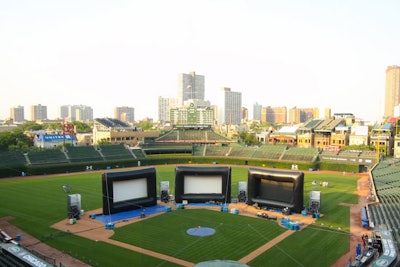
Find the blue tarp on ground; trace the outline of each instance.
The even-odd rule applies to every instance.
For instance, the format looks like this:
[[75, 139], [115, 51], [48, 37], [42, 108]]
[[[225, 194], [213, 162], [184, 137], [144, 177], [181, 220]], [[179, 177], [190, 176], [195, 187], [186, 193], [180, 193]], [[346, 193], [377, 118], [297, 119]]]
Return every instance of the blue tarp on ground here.
[[229, 203], [225, 204], [204, 203], [187, 203], [189, 204], [185, 204], [185, 206], [209, 206], [213, 207], [218, 206], [227, 206], [225, 207], [229, 206]]
[[145, 207], [145, 208], [128, 211], [113, 214], [107, 215], [100, 214], [96, 214], [96, 218], [105, 224], [109, 223], [113, 223], [119, 221], [131, 219], [141, 217], [143, 211], [145, 216], [151, 215], [156, 213], [165, 212], [167, 207], [168, 206], [158, 205], [154, 205], [156, 206]]

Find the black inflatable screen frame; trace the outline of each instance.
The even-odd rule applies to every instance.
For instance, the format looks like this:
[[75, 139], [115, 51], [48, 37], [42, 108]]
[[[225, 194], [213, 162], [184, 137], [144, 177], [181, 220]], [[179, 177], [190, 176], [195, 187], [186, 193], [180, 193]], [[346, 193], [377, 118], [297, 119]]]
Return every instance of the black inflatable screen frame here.
[[[124, 211], [139, 209], [139, 208], [152, 206], [157, 205], [156, 180], [156, 169], [153, 167], [149, 168], [137, 169], [134, 170], [117, 172], [107, 172], [102, 174], [103, 203], [103, 214], [106, 215], [112, 214]], [[130, 199], [114, 203], [113, 186], [113, 181], [124, 181], [136, 179], [142, 179], [147, 178], [147, 197], [142, 198]]]
[[[202, 203], [214, 201], [215, 202], [226, 203], [230, 203], [231, 199], [231, 166], [212, 166], [208, 167], [186, 166], [177, 166], [175, 169], [175, 203], [182, 203], [183, 200], [185, 200], [189, 203]], [[221, 182], [222, 190], [221, 194], [215, 193], [211, 193], [185, 194], [184, 189], [185, 175], [196, 176], [201, 176], [205, 178], [208, 176], [213, 176], [217, 175], [222, 177]]]
[[[277, 170], [254, 168], [249, 168], [248, 173], [248, 204], [251, 205], [258, 204], [259, 206], [263, 206], [277, 208], [285, 208], [287, 207], [296, 212], [301, 212], [304, 207], [304, 173], [300, 172]], [[281, 199], [273, 199], [266, 195], [260, 195], [263, 179], [265, 179], [265, 182], [288, 184], [292, 184], [292, 194], [289, 201], [286, 196]], [[274, 193], [274, 195], [279, 195], [279, 191]], [[288, 194], [288, 192], [282, 192], [282, 194]]]

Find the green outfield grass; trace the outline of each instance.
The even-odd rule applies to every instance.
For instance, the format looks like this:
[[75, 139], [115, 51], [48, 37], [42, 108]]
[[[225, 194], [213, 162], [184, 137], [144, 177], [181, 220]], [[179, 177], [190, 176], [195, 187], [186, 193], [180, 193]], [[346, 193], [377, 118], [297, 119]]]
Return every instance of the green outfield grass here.
[[[83, 210], [92, 210], [102, 207], [101, 172], [89, 172], [82, 174], [67, 174], [59, 176], [44, 176], [37, 179], [0, 179], [0, 216], [12, 216], [16, 218], [10, 222], [46, 243], [70, 254], [94, 266], [115, 266], [115, 261], [118, 260], [118, 266], [177, 266], [171, 263], [107, 244], [88, 240], [50, 228], [52, 224], [67, 218], [67, 193], [63, 192], [62, 185], [69, 184], [72, 188], [72, 193], [81, 193]], [[195, 238], [182, 234], [190, 225], [195, 224], [199, 216], [191, 214], [191, 210], [182, 210], [164, 214], [118, 229], [114, 238], [122, 238], [124, 231], [137, 233], [133, 239], [124, 242], [131, 243], [191, 261], [220, 258], [231, 259], [238, 259], [279, 233], [283, 229], [271, 223], [258, 218], [250, 218], [238, 215], [207, 211], [199, 217], [205, 220], [203, 226], [217, 228], [217, 234], [209, 238]], [[349, 249], [349, 207], [341, 206], [341, 202], [356, 203], [358, 197], [352, 193], [357, 189], [357, 177], [331, 174], [321, 174], [317, 172], [305, 172], [304, 200], [307, 207], [310, 190], [322, 191], [322, 217], [311, 227], [297, 232], [275, 247], [249, 263], [250, 266], [329, 266]], [[232, 196], [237, 197], [237, 182], [247, 180], [247, 167], [232, 166]], [[169, 181], [172, 195], [174, 183], [174, 166], [157, 166], [157, 181]], [[310, 184], [314, 181], [329, 181], [329, 188], [315, 187]], [[166, 224], [162, 219], [167, 217], [174, 229], [170, 231], [163, 230]], [[154, 229], [159, 229], [158, 234], [154, 234]], [[165, 237], [172, 234], [172, 240]]]
[[[269, 221], [254, 217], [242, 216], [203, 209], [195, 210], [179, 210], [162, 214], [149, 221], [142, 221], [117, 229], [113, 239], [152, 250], [195, 263], [212, 259], [223, 259], [238, 260], [272, 239], [287, 230], [280, 226], [275, 222]], [[217, 232], [213, 235], [204, 237], [192, 236], [187, 234], [186, 230], [197, 226], [214, 228]], [[160, 240], [165, 240], [165, 242], [160, 242]]]

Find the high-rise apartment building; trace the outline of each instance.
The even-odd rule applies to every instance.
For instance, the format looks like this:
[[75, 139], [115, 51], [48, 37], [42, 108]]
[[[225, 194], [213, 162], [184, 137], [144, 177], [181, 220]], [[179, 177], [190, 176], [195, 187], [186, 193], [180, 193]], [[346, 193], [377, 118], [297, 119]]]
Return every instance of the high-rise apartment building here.
[[169, 122], [170, 120], [170, 110], [178, 107], [181, 106], [181, 103], [180, 103], [178, 98], [171, 98], [160, 96], [158, 98], [158, 121], [162, 122], [160, 123]]
[[191, 73], [187, 74], [182, 73], [178, 74], [178, 97], [181, 105], [183, 105], [185, 101], [192, 99], [197, 99], [204, 100], [205, 98], [205, 77], [202, 75], [198, 75], [194, 72], [189, 72]]
[[241, 124], [241, 120], [242, 96], [241, 92], [235, 92], [231, 91], [231, 89], [226, 87], [222, 87], [224, 88], [221, 88], [222, 94], [222, 99], [223, 103], [220, 106], [220, 110], [218, 113], [219, 117], [218, 124], [222, 124], [239, 125]]
[[73, 121], [71, 117], [71, 105], [63, 105], [59, 107], [59, 114], [58, 114], [60, 119], [67, 119], [69, 121]]
[[256, 102], [253, 106], [253, 118], [254, 120], [258, 120], [261, 121], [261, 117], [262, 105], [261, 105]]
[[30, 109], [31, 113], [31, 121], [46, 120], [47, 120], [47, 106], [44, 106], [40, 104], [36, 105], [32, 105]]
[[91, 107], [87, 106], [80, 106], [75, 112], [75, 117], [76, 121], [87, 122], [93, 121], [93, 110]]
[[12, 122], [17, 123], [24, 122], [25, 119], [24, 114], [24, 108], [25, 107], [21, 106], [10, 107], [10, 118], [14, 121]]
[[71, 122], [76, 121], [92, 121], [93, 119], [93, 110], [91, 107], [83, 105], [63, 105], [59, 107], [59, 118], [62, 119], [67, 120]]
[[307, 120], [312, 119], [319, 118], [319, 108], [300, 108], [294, 107], [289, 110], [289, 118], [288, 122], [291, 123], [296, 123], [294, 124], [306, 122]]
[[135, 121], [134, 112], [134, 108], [132, 107], [123, 106], [121, 107], [115, 107], [114, 110], [114, 118], [126, 122], [130, 123], [134, 123]]
[[284, 107], [273, 107], [267, 106], [269, 107], [262, 107], [261, 112], [261, 122], [264, 123], [272, 123], [283, 124], [287, 122], [287, 109], [284, 105]]
[[386, 75], [385, 98], [385, 105], [384, 116], [385, 118], [389, 118], [394, 116], [394, 107], [399, 104], [400, 104], [400, 66], [394, 66], [396, 65], [392, 66], [388, 66], [386, 70]]

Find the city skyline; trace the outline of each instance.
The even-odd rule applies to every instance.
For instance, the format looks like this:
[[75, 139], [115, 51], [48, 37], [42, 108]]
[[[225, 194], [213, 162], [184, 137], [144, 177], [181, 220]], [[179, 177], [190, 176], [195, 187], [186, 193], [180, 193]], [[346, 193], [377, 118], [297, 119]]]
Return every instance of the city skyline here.
[[230, 87], [233, 91], [242, 93], [242, 105], [249, 110], [249, 118], [253, 117], [253, 105], [257, 102], [264, 106], [309, 108], [317, 107], [321, 110], [329, 106], [333, 113], [352, 113], [358, 118], [369, 121], [378, 120], [384, 115], [385, 99], [385, 71], [388, 66], [400, 64], [400, 55], [395, 52], [400, 45], [400, 37], [395, 34], [400, 25], [396, 15], [400, 5], [397, 1], [367, 3], [363, 1], [232, 1], [147, 1], [84, 1], [55, 2], [40, 0], [33, 3], [27, 1], [17, 2], [4, 1], [0, 3], [0, 33], [2, 37], [0, 44], [0, 85], [3, 95], [0, 99], [0, 119], [9, 118], [11, 107], [21, 105], [27, 114], [30, 106], [40, 104], [48, 107], [48, 118], [57, 117], [57, 107], [64, 105], [84, 104], [93, 108], [93, 117], [112, 117], [114, 106], [127, 106], [135, 108], [135, 120], [148, 117], [158, 120], [158, 96], [176, 97], [177, 87], [176, 74], [194, 71], [205, 77], [205, 100], [209, 100], [212, 105], [219, 105], [215, 98], [221, 87]]

